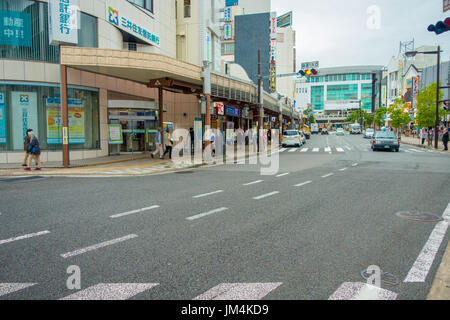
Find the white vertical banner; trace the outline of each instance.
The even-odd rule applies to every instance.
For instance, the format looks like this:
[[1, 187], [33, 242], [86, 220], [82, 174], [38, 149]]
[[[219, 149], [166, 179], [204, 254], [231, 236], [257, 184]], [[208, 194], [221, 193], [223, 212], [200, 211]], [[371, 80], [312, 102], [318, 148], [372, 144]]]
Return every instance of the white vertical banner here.
[[33, 129], [34, 133], [39, 137], [38, 130], [37, 98], [36, 92], [21, 92], [13, 91], [11, 94], [12, 116], [13, 142], [13, 150], [22, 150], [27, 129]]
[[214, 50], [215, 54], [215, 60], [214, 69], [217, 71], [221, 71], [221, 45], [220, 40], [218, 37], [214, 37], [215, 41], [215, 46]]
[[271, 40], [276, 40], [277, 38], [277, 16], [276, 12], [271, 12], [270, 15], [270, 19], [271, 19], [270, 23], [271, 33]]
[[211, 33], [208, 29], [205, 34], [205, 45], [204, 60], [210, 62], [212, 61], [211, 56], [212, 41], [211, 40]]
[[80, 17], [79, 0], [49, 0], [48, 12], [49, 26], [49, 39], [50, 45], [69, 44], [78, 44], [78, 32]]

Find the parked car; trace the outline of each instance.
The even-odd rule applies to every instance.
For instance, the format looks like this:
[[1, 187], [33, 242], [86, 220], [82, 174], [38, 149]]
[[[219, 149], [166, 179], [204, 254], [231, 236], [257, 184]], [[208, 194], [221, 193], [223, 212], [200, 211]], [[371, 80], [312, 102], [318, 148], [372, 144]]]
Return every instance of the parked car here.
[[364, 132], [364, 136], [362, 137], [370, 139], [373, 138], [373, 137], [375, 133], [374, 129], [370, 128], [366, 129]]
[[384, 131], [379, 131], [375, 132], [374, 136], [371, 141], [371, 147], [373, 151], [382, 150], [389, 150], [399, 152], [400, 145], [400, 141], [397, 137], [394, 132]]
[[328, 135], [329, 133], [327, 128], [322, 128], [321, 130], [321, 134], [324, 135]]
[[288, 147], [293, 146], [300, 147], [303, 143], [300, 133], [298, 130], [287, 130], [283, 132], [282, 145], [282, 147]]
[[345, 134], [345, 132], [343, 128], [338, 128], [336, 131], [336, 135], [339, 136], [344, 136]]

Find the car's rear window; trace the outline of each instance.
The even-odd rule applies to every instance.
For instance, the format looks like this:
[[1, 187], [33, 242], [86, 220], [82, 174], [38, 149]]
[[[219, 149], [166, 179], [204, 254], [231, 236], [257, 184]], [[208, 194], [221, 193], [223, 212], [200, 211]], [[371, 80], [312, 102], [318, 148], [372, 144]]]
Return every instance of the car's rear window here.
[[393, 132], [378, 132], [375, 134], [375, 138], [390, 138], [395, 139], [396, 137], [395, 133]]
[[286, 131], [282, 134], [285, 136], [294, 136], [298, 135], [298, 131]]

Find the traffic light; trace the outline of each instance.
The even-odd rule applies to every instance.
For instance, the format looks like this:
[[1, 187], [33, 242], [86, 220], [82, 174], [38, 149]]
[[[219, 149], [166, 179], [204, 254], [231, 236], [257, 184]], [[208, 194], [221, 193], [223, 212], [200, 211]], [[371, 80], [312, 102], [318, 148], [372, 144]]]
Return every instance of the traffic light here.
[[444, 104], [444, 107], [443, 107], [445, 111], [449, 111], [449, 103], [450, 102], [446, 101], [442, 104]]
[[319, 72], [315, 69], [307, 69], [305, 70], [300, 70], [298, 73], [302, 76], [306, 76], [317, 75], [318, 73]]
[[450, 30], [450, 16], [443, 21], [440, 21], [435, 24], [437, 25], [430, 25], [427, 30], [430, 32], [434, 32], [438, 35]]

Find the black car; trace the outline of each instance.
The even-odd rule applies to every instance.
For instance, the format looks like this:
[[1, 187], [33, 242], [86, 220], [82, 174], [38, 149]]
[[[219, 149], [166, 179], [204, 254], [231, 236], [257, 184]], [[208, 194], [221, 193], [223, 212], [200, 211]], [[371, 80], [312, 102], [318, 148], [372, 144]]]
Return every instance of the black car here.
[[400, 142], [394, 132], [386, 131], [376, 131], [371, 141], [371, 147], [373, 151], [382, 150], [387, 150], [399, 152], [400, 144]]

